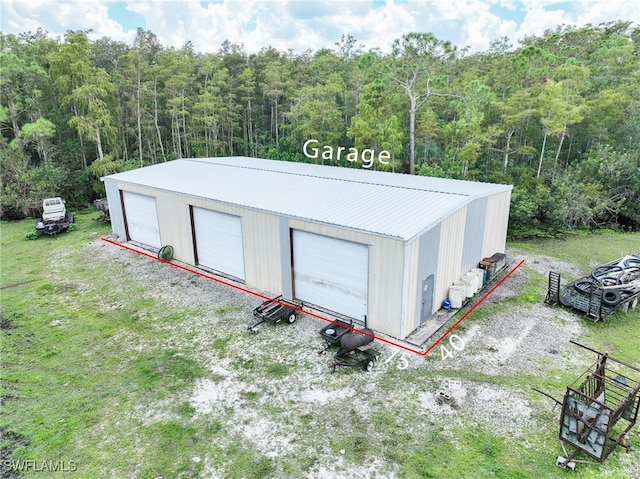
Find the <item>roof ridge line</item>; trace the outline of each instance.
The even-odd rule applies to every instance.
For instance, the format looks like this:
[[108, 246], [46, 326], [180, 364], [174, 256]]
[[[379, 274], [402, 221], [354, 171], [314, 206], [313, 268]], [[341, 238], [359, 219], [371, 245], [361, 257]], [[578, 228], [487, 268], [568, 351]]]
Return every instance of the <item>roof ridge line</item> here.
[[[432, 189], [428, 189], [386, 184], [382, 183], [330, 177], [326, 176], [322, 176], [292, 172], [272, 170], [272, 169], [241, 165], [237, 165], [207, 161], [199, 161], [205, 158], [182, 158], [182, 160], [188, 161], [192, 161], [204, 164], [213, 164], [219, 166], [225, 166], [250, 170], [263, 171], [313, 178], [320, 178], [330, 180], [341, 181], [351, 183], [372, 185], [393, 188], [403, 189], [408, 190], [421, 191], [467, 197], [471, 196], [470, 194]], [[314, 165], [316, 164], [305, 163], [301, 164], [307, 164]], [[271, 161], [282, 161], [280, 160], [268, 160]], [[294, 163], [302, 163], [300, 162], [291, 162]]]

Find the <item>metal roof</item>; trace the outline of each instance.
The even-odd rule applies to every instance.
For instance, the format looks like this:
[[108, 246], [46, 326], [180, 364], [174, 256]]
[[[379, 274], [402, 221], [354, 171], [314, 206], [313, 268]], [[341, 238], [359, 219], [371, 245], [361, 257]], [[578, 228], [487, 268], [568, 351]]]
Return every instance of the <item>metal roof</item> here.
[[513, 186], [391, 173], [367, 170], [243, 157], [180, 159], [107, 176], [106, 180], [114, 180], [219, 201], [224, 203], [267, 212], [406, 240], [423, 232], [475, 199], [511, 190]]

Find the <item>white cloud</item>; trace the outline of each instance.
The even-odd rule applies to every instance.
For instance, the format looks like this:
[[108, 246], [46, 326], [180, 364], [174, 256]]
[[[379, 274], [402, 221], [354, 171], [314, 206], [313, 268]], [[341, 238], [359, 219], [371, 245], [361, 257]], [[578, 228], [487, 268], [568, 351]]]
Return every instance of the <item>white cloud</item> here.
[[92, 30], [90, 38], [95, 39], [107, 36], [113, 40], [129, 42], [134, 38], [135, 32], [131, 31], [125, 32], [120, 24], [108, 16], [108, 4], [114, 0], [85, 0], [81, 1], [73, 0], [56, 1], [52, 0], [3, 0], [0, 10], [1, 30], [6, 33], [22, 33], [30, 31], [36, 31], [39, 27], [50, 33], [51, 37], [62, 37], [69, 30]]
[[[566, 6], [571, 4], [576, 0], [519, 0], [525, 10], [529, 11], [535, 9], [545, 9], [559, 5]], [[621, 1], [619, 0], [610, 0], [613, 1]]]
[[[596, 24], [621, 19], [640, 23], [640, 6], [635, 1], [617, 0], [409, 0], [405, 2], [387, 0], [381, 5], [370, 0], [226, 0], [204, 4], [197, 0], [126, 0], [127, 9], [144, 19], [142, 27], [156, 34], [162, 45], [179, 48], [190, 40], [198, 51], [217, 51], [225, 40], [244, 45], [247, 52], [256, 52], [270, 45], [280, 51], [293, 50], [296, 54], [308, 49], [333, 48], [343, 34], [351, 35], [366, 48], [377, 48], [388, 52], [394, 40], [409, 32], [429, 32], [462, 48], [468, 46], [474, 51], [486, 50], [492, 40], [507, 35], [513, 44], [526, 35], [539, 35], [562, 24], [573, 25]], [[135, 29], [127, 30], [113, 18], [109, 18], [109, 6], [117, 0], [1, 0], [0, 30], [6, 33], [21, 33], [42, 28], [54, 37], [63, 36], [66, 30], [92, 29], [91, 39], [105, 37], [131, 43], [135, 37]]]
[[516, 1], [514, 0], [491, 0], [490, 3], [493, 4], [497, 4], [502, 7], [509, 10], [514, 11], [517, 9]]
[[469, 17], [465, 23], [462, 32], [461, 43], [469, 46], [471, 51], [485, 51], [490, 47], [491, 41], [503, 37], [513, 38], [516, 35], [517, 27], [516, 21], [501, 19], [488, 11], [478, 9], [474, 11], [474, 15]]
[[640, 3], [636, 1], [606, 0], [582, 0], [576, 2], [575, 8], [579, 13], [575, 19], [575, 23], [581, 25], [590, 23], [596, 25], [616, 19], [631, 20], [637, 24], [640, 23]]
[[[418, 30], [416, 15], [409, 10], [406, 5], [397, 5], [393, 2], [388, 0], [384, 6], [377, 9], [363, 9], [356, 15], [336, 15], [333, 20], [340, 28], [340, 34], [351, 34], [360, 42], [364, 43], [369, 48], [378, 48], [383, 51], [388, 51], [395, 39], [401, 37], [405, 33]], [[335, 40], [339, 40], [339, 36]]]
[[518, 25], [513, 20], [502, 18], [490, 11], [490, 3], [498, 3], [494, 0], [490, 2], [478, 0], [454, 0], [449, 2], [429, 1], [418, 2], [421, 8], [414, 10], [419, 19], [418, 25], [422, 26], [421, 31], [432, 31], [438, 38], [450, 41], [460, 48], [469, 47], [471, 51], [483, 51], [489, 48], [491, 41], [504, 36], [510, 37], [514, 35]]
[[570, 16], [563, 10], [546, 10], [536, 7], [528, 11], [515, 36], [516, 41], [523, 39], [526, 36], [536, 35], [537, 36], [541, 35], [547, 30], [555, 30], [557, 26], [572, 23]]

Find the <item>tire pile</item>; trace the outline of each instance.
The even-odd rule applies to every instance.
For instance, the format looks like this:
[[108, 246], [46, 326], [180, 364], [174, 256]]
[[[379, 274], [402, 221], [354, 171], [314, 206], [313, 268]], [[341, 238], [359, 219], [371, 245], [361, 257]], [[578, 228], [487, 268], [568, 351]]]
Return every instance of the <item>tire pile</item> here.
[[596, 267], [589, 276], [578, 280], [573, 283], [573, 287], [581, 294], [590, 295], [594, 288], [599, 288], [603, 290], [602, 299], [602, 303], [607, 306], [615, 308], [623, 301], [640, 292], [640, 254], [626, 256], [617, 261]]

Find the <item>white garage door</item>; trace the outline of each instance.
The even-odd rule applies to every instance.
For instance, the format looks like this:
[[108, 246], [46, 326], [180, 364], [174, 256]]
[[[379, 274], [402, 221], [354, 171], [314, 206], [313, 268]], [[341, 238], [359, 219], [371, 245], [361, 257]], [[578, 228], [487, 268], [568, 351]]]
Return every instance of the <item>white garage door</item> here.
[[297, 299], [337, 312], [362, 321], [367, 313], [368, 271], [368, 246], [356, 243], [298, 230], [293, 230], [292, 240], [293, 249], [294, 291]]
[[158, 249], [162, 246], [160, 237], [155, 198], [148, 196], [131, 192], [123, 191], [122, 193], [125, 211], [126, 225], [129, 239]]
[[240, 217], [201, 208], [192, 207], [196, 250], [198, 264], [240, 279], [245, 279], [241, 221]]

